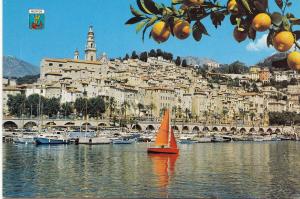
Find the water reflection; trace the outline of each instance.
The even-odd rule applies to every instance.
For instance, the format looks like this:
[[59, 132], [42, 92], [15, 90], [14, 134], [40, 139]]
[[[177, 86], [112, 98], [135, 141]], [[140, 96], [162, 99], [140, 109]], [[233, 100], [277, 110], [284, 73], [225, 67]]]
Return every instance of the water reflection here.
[[162, 197], [166, 197], [168, 196], [168, 192], [167, 190], [169, 183], [172, 179], [171, 179], [174, 174], [175, 168], [175, 164], [178, 157], [178, 154], [148, 154], [148, 157], [152, 160], [153, 174], [157, 177], [156, 184], [160, 189], [162, 194]]
[[55, 146], [44, 146], [3, 144], [3, 193], [5, 197], [84, 197], [117, 198], [121, 197], [136, 198], [161, 198], [165, 197], [180, 198], [289, 198], [300, 194], [300, 142], [270, 142], [266, 143], [252, 143], [200, 144], [180, 146], [180, 155], [146, 155], [147, 144], [140, 143], [124, 146], [104, 145], [87, 146], [83, 145]]

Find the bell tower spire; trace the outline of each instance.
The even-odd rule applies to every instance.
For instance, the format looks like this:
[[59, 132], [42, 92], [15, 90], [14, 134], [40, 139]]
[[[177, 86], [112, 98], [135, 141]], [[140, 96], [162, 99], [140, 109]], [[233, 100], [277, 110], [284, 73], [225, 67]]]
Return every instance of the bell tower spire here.
[[90, 61], [96, 61], [96, 46], [94, 38], [93, 26], [90, 26], [89, 29], [88, 33], [86, 46], [85, 49], [85, 60]]

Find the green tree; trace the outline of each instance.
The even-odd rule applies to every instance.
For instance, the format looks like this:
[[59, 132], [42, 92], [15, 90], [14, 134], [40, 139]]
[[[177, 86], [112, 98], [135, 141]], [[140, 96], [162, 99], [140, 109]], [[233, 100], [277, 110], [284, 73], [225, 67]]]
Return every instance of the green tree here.
[[155, 109], [156, 108], [154, 103], [151, 103], [149, 106], [151, 117], [153, 117], [153, 109]]
[[163, 51], [161, 49], [157, 49], [156, 51], [156, 55], [157, 57], [162, 56], [163, 56]]
[[55, 97], [49, 99], [45, 99], [44, 103], [43, 104], [43, 113], [51, 117], [57, 115], [57, 114], [60, 109], [60, 99], [58, 98], [53, 98]]
[[181, 59], [178, 55], [175, 61], [176, 66], [180, 66], [181, 64]]
[[68, 102], [66, 102], [62, 104], [61, 107], [61, 112], [65, 117], [69, 117], [73, 112], [73, 107], [72, 103]]
[[157, 57], [156, 51], [153, 49], [151, 49], [149, 53], [149, 57]]
[[138, 112], [139, 110], [138, 117], [140, 117], [141, 110], [144, 109], [144, 105], [142, 103], [138, 103], [137, 107], [138, 105]]
[[96, 97], [90, 98], [88, 101], [88, 112], [91, 117], [97, 117], [97, 118], [105, 112], [105, 103], [102, 97], [98, 96]]
[[187, 107], [185, 110], [185, 120], [187, 123], [188, 119], [189, 117], [190, 119], [189, 114], [190, 116], [190, 111]]
[[22, 94], [19, 94], [15, 95], [8, 95], [8, 99], [7, 104], [9, 113], [12, 115], [13, 115], [20, 117], [23, 113], [24, 115], [24, 109], [26, 101], [26, 96]]
[[116, 102], [114, 97], [110, 97], [109, 100], [108, 105], [110, 113], [109, 112], [110, 118], [111, 118], [114, 113], [116, 105]]
[[[30, 110], [30, 113], [35, 116], [38, 116], [39, 112], [39, 110], [42, 110], [43, 105], [45, 101], [45, 98], [44, 97], [37, 94], [33, 94], [27, 97], [26, 106], [27, 110]], [[39, 105], [39, 101], [40, 103], [40, 108]]]
[[125, 58], [124, 56], [123, 60], [128, 60], [130, 58], [128, 54], [126, 52]]
[[75, 100], [74, 107], [77, 113], [77, 115], [82, 114], [82, 115], [86, 115], [87, 114], [86, 111], [87, 99], [85, 98], [79, 97], [81, 98], [78, 98]]
[[252, 124], [253, 127], [254, 125], [254, 121], [255, 113], [254, 112], [250, 112], [250, 116], [249, 114]]
[[226, 120], [226, 116], [229, 111], [228, 108], [224, 107], [226, 108], [223, 108], [222, 112], [223, 116], [224, 124]]
[[182, 67], [187, 67], [187, 62], [185, 58], [182, 62]]
[[175, 116], [175, 121], [177, 118], [177, 106], [173, 106], [172, 108], [172, 112]]
[[144, 62], [147, 62], [148, 56], [147, 52], [142, 52], [140, 55], [140, 60]]
[[138, 59], [139, 57], [136, 52], [137, 51], [133, 51], [131, 57], [131, 59]]
[[130, 106], [128, 102], [126, 101], [124, 101], [121, 106], [121, 111], [124, 116], [125, 121], [126, 120], [127, 112], [127, 108], [131, 107]]

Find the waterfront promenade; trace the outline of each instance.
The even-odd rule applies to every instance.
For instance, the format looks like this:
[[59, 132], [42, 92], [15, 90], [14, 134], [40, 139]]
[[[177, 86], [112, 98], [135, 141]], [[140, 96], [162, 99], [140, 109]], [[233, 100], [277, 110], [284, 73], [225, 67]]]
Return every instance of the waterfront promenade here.
[[[245, 134], [255, 132], [271, 134], [274, 133], [278, 134], [293, 133], [300, 133], [300, 126], [255, 126], [239, 124], [208, 124], [196, 122], [185, 122], [173, 121], [172, 124], [174, 130], [183, 133], [198, 133], [207, 131], [216, 132], [227, 132], [240, 133]], [[118, 124], [118, 122], [112, 122], [111, 120], [105, 119], [98, 120], [94, 119], [90, 119], [86, 121], [79, 119], [44, 119], [40, 121], [43, 127], [74, 127], [87, 126], [91, 128], [102, 127], [108, 127], [113, 125], [113, 123]], [[31, 128], [39, 125], [39, 121], [37, 119], [27, 118], [6, 118], [4, 117], [2, 121], [2, 125], [4, 129], [19, 128]], [[159, 120], [137, 120], [131, 123], [128, 123], [124, 126], [131, 130], [144, 131], [154, 131], [158, 130], [160, 124]]]

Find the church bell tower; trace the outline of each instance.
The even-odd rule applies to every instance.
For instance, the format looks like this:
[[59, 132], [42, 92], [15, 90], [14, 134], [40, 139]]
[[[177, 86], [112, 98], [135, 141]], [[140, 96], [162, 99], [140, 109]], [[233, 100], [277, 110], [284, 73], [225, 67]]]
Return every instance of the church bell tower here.
[[85, 60], [88, 61], [96, 61], [96, 46], [94, 38], [93, 26], [90, 26], [89, 29], [88, 34], [87, 41], [85, 49]]

